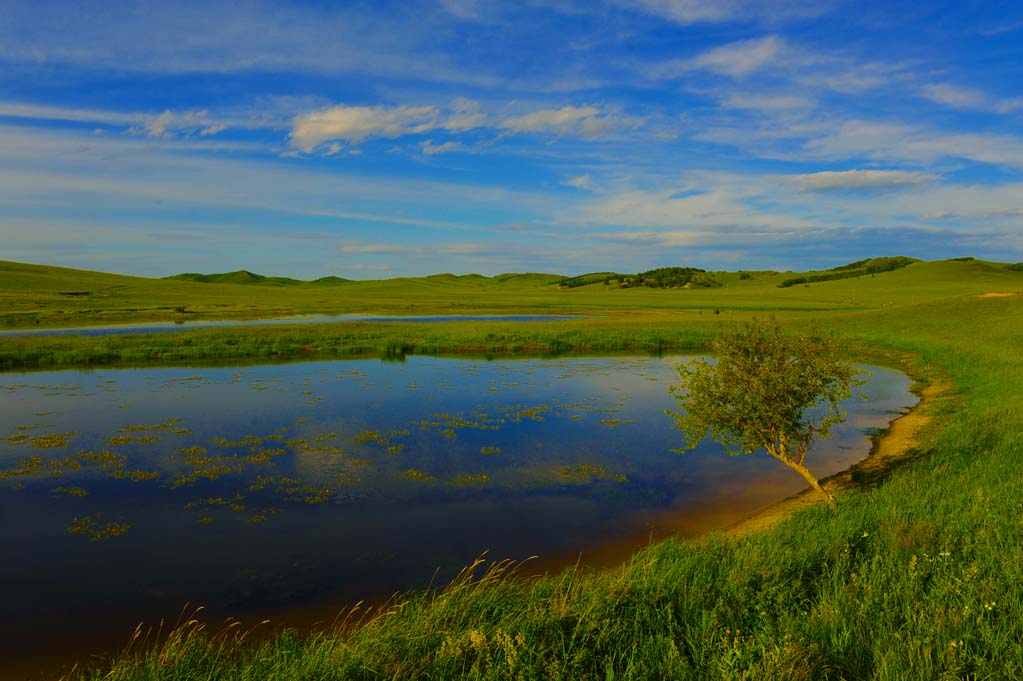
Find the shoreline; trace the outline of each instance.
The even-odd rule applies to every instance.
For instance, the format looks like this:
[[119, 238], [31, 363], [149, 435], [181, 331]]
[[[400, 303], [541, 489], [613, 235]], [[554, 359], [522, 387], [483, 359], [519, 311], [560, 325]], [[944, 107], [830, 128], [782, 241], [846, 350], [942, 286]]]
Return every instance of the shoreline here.
[[[820, 480], [823, 487], [833, 495], [854, 490], [883, 479], [897, 466], [912, 459], [914, 451], [920, 443], [918, 435], [932, 420], [931, 414], [926, 413], [935, 402], [951, 398], [948, 393], [951, 386], [945, 382], [933, 381], [920, 390], [918, 403], [891, 423], [876, 439], [867, 457], [845, 469]], [[799, 492], [762, 508], [751, 515], [718, 531], [724, 537], [738, 539], [775, 526], [798, 510], [823, 502], [812, 488], [807, 487]]]

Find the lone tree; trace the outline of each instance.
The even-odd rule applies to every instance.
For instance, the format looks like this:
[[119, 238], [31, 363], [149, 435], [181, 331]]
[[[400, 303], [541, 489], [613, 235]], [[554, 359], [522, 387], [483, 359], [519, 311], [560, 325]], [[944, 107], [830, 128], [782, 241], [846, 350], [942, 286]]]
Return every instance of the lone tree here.
[[831, 437], [831, 428], [845, 419], [839, 403], [851, 394], [852, 387], [865, 384], [866, 378], [840, 357], [837, 340], [815, 330], [793, 337], [783, 335], [778, 322], [773, 319], [769, 323], [753, 322], [727, 329], [712, 345], [717, 361], [694, 360], [678, 366], [681, 384], [670, 389], [682, 411], [666, 411], [675, 419], [686, 440], [682, 452], [692, 449], [709, 433], [731, 455], [751, 454], [761, 448], [799, 474], [835, 509], [838, 505], [804, 464], [813, 441]]

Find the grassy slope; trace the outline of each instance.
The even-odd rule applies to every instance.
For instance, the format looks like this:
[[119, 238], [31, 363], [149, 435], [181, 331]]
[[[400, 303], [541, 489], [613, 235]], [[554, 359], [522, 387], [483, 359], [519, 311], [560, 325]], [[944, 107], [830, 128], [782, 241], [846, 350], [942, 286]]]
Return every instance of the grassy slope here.
[[[217, 284], [141, 279], [29, 266], [30, 277], [0, 270], [0, 297], [16, 297], [26, 309], [16, 317], [108, 318], [126, 309], [157, 310], [183, 290], [176, 300], [191, 309], [211, 308], [196, 297], [205, 296], [232, 310], [248, 304], [248, 316], [272, 315], [283, 310], [312, 312], [326, 309], [394, 313], [441, 312], [458, 313], [515, 311], [596, 315], [590, 318], [551, 323], [377, 324], [359, 323], [195, 330], [147, 336], [5, 338], [0, 348], [0, 368], [152, 362], [205, 362], [347, 356], [358, 354], [552, 352], [652, 351], [691, 348], [705, 342], [722, 321], [776, 314], [792, 321], [819, 318], [834, 320], [984, 292], [1020, 290], [1023, 274], [988, 262], [946, 262], [922, 263], [875, 276], [780, 289], [776, 285], [787, 274], [756, 274], [748, 281], [733, 273], [715, 273], [726, 286], [718, 289], [660, 290], [641, 288], [608, 291], [602, 284], [561, 290], [539, 275], [497, 278], [440, 276], [323, 286], [272, 286]], [[81, 290], [121, 284], [120, 300], [64, 301], [55, 291]], [[56, 311], [56, 304], [91, 306], [74, 312]]]
[[[514, 312], [548, 304], [541, 300], [558, 277], [537, 274], [503, 275], [496, 277], [437, 275], [429, 277], [356, 282], [329, 278], [306, 282], [239, 272], [211, 276], [213, 281], [195, 281], [188, 278], [151, 279], [0, 261], [0, 327], [54, 327], [136, 321], [266, 317], [310, 313], [389, 312], [398, 314], [458, 311], [465, 307], [464, 298], [475, 298], [473, 310], [492, 312]], [[207, 274], [185, 276], [210, 278]]]
[[776, 528], [741, 540], [665, 541], [642, 552], [620, 570], [570, 571], [543, 579], [462, 581], [439, 593], [403, 597], [390, 615], [351, 630], [312, 637], [284, 636], [256, 646], [237, 646], [230, 637], [210, 638], [198, 627], [185, 627], [149, 653], [123, 655], [95, 678], [124, 679], [674, 678], [847, 679], [1023, 678], [1023, 476], [1019, 475], [1023, 445], [1023, 409], [1017, 401], [1023, 373], [1023, 296], [977, 297], [979, 293], [1023, 291], [1023, 274], [976, 261], [924, 263], [874, 277], [776, 290], [769, 274], [709, 292], [615, 291], [542, 293], [544, 301], [566, 296], [576, 305], [613, 310], [607, 318], [548, 325], [458, 325], [323, 331], [274, 330], [344, 344], [344, 333], [366, 333], [367, 342], [452, 349], [530, 339], [543, 343], [598, 347], [663, 336], [697, 342], [712, 335], [720, 317], [695, 311], [717, 307], [726, 319], [775, 312], [788, 326], [816, 318], [869, 347], [913, 355], [908, 368], [921, 377], [945, 375], [953, 380], [957, 399], [934, 404], [932, 425], [913, 460], [880, 485], [841, 497], [837, 515], [815, 506]]

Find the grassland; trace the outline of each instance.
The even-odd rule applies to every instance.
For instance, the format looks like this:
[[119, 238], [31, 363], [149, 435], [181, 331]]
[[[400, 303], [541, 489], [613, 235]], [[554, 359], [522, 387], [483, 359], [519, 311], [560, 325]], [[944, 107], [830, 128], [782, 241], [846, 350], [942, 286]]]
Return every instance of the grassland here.
[[[617, 569], [572, 569], [540, 578], [510, 579], [508, 564], [480, 565], [444, 590], [399, 596], [379, 616], [362, 619], [358, 611], [335, 628], [307, 636], [289, 632], [255, 644], [230, 631], [214, 636], [197, 623], [186, 624], [154, 645], [136, 645], [102, 668], [80, 673], [85, 679], [709, 679], [1023, 679], [1023, 410], [1018, 397], [1023, 378], [1023, 273], [992, 263], [971, 260], [918, 263], [872, 276], [777, 288], [792, 273], [716, 274], [723, 288], [686, 290], [559, 288], [546, 282], [499, 294], [494, 283], [448, 281], [417, 297], [413, 283], [366, 283], [379, 297], [358, 302], [362, 310], [484, 311], [576, 312], [600, 317], [545, 324], [354, 325], [184, 332], [161, 338], [131, 337], [120, 347], [111, 339], [2, 339], [6, 365], [225, 359], [259, 356], [270, 340], [253, 340], [235, 355], [218, 351], [257, 336], [281, 343], [280, 357], [421, 351], [437, 352], [586, 351], [654, 349], [706, 342], [721, 321], [774, 314], [789, 328], [816, 320], [851, 337], [853, 351], [884, 355], [924, 382], [947, 381], [953, 393], [929, 406], [930, 422], [908, 462], [883, 479], [840, 496], [837, 514], [820, 505], [800, 511], [774, 528], [736, 539], [720, 536], [659, 542]], [[242, 294], [183, 291], [180, 297], [137, 290], [136, 304], [199, 305], [200, 295], [238, 305]], [[14, 292], [19, 319], [51, 315], [73, 303], [43, 296], [33, 309], [30, 282]], [[259, 314], [299, 307], [293, 285], [278, 298], [258, 299]], [[338, 294], [336, 311], [350, 311], [348, 293]], [[171, 281], [156, 286], [229, 286]], [[102, 307], [89, 300], [89, 316], [102, 317]]]

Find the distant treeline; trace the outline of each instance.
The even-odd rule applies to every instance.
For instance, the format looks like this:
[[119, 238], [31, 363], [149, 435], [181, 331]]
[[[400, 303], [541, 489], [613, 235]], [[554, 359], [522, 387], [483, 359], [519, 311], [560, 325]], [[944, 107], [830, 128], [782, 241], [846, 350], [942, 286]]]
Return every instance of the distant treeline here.
[[1006, 265], [1006, 269], [1013, 271], [1018, 271], [1023, 272], [1023, 262], [1019, 262], [1012, 264]]
[[646, 287], [653, 288], [706, 288], [722, 286], [703, 269], [688, 267], [663, 267], [635, 274], [624, 274], [609, 272], [585, 274], [558, 282], [561, 287], [570, 288], [600, 283], [619, 288]]
[[862, 260], [830, 269], [820, 274], [808, 275], [787, 279], [778, 284], [778, 287], [783, 288], [797, 285], [859, 277], [879, 273], [892, 271], [920, 261], [918, 259], [902, 256], [895, 256]]

